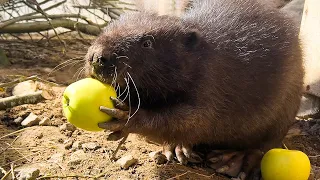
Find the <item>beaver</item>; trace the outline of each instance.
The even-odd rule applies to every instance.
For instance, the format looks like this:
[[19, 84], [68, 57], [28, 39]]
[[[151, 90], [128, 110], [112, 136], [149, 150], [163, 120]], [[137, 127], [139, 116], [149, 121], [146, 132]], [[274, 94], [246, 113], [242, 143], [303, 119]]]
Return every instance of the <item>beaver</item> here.
[[[294, 120], [298, 110], [302, 93], [304, 72], [302, 64], [302, 54], [298, 34], [298, 28], [289, 18], [278, 10], [254, 0], [235, 1], [231, 0], [198, 0], [193, 2], [192, 7], [181, 17], [177, 17], [146, 12], [137, 12], [124, 14], [117, 20], [109, 24], [91, 45], [86, 56], [86, 66], [87, 74], [103, 82], [112, 84], [119, 90], [118, 99], [131, 107], [129, 112], [122, 108], [108, 109], [101, 106], [101, 110], [115, 117], [114, 121], [98, 124], [102, 128], [123, 134], [134, 133], [142, 135], [153, 141], [164, 145], [163, 152], [170, 161], [175, 156], [184, 165], [192, 155], [196, 156], [191, 148], [203, 144], [208, 144], [215, 149], [230, 149], [238, 151], [260, 149], [262, 153], [272, 148], [281, 146], [281, 142]], [[230, 173], [234, 176], [241, 175], [238, 171]], [[244, 158], [244, 154], [240, 154], [236, 159]]]

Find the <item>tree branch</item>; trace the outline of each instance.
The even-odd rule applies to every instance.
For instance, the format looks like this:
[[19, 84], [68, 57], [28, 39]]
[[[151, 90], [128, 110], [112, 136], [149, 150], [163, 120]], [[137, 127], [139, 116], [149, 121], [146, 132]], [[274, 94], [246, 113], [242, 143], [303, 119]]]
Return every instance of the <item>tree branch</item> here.
[[[0, 29], [0, 33], [23, 33], [38, 32], [42, 31], [51, 30], [52, 28], [49, 22], [43, 21], [39, 22], [23, 23], [17, 23], [1, 28]], [[50, 22], [54, 28], [60, 27], [65, 28], [71, 30], [78, 30], [83, 33], [96, 36], [100, 34], [101, 31], [99, 27], [74, 21], [67, 19], [54, 19]]]
[[[43, 9], [43, 11], [47, 11], [57, 7], [65, 3], [66, 2], [68, 1], [66, 0], [63, 1], [58, 3], [51, 6], [47, 8]], [[30, 16], [35, 15], [40, 13], [38, 12], [35, 12], [31, 13], [23, 15], [21, 16]]]
[[[107, 24], [98, 24], [94, 23], [86, 17], [81, 15], [75, 14], [61, 14], [57, 15], [48, 15], [48, 18], [52, 19], [65, 18], [78, 18], [82, 19], [87, 22], [87, 23], [91, 25], [101, 27], [103, 27]], [[0, 28], [2, 28], [9, 25], [13, 24], [20, 21], [30, 20], [37, 19], [46, 19], [46, 17], [42, 15], [37, 15], [39, 16], [23, 16], [17, 17], [13, 19], [8, 20], [2, 23], [0, 23]]]

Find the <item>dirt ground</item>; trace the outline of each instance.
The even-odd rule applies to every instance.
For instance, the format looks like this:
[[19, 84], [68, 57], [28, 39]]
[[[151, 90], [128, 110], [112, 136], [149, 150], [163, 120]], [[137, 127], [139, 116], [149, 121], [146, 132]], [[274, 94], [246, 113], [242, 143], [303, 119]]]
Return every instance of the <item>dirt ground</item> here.
[[[26, 76], [37, 75], [41, 78], [62, 85], [59, 87], [53, 87], [55, 98], [35, 104], [18, 106], [4, 111], [0, 111], [0, 166], [6, 170], [10, 170], [12, 164], [15, 168], [28, 167], [35, 167], [40, 169], [40, 178], [47, 177], [53, 179], [60, 179], [66, 177], [70, 177], [67, 179], [91, 179], [95, 177], [102, 179], [210, 179], [223, 180], [228, 179], [227, 177], [217, 174], [211, 169], [204, 166], [196, 165], [183, 166], [178, 164], [169, 163], [171, 164], [158, 165], [149, 157], [149, 153], [161, 149], [161, 147], [154, 144], [148, 143], [142, 138], [135, 135], [130, 135], [129, 138], [119, 151], [118, 157], [122, 157], [126, 155], [130, 155], [139, 160], [135, 165], [126, 170], [121, 168], [115, 163], [110, 160], [111, 153], [114, 151], [118, 143], [113, 141], [106, 141], [106, 132], [89, 132], [78, 129], [72, 132], [66, 131], [60, 131], [60, 126], [67, 122], [63, 116], [61, 106], [61, 95], [65, 87], [70, 83], [84, 76], [79, 75], [82, 65], [80, 60], [85, 54], [89, 43], [82, 41], [67, 42], [67, 51], [63, 54], [61, 44], [58, 42], [35, 44], [17, 41], [0, 41], [0, 47], [4, 49], [8, 57], [12, 64], [8, 67], [0, 69], [0, 82], [8, 82], [14, 80], [19, 75]], [[309, 156], [313, 168], [309, 180], [320, 179], [320, 130], [316, 128], [310, 128], [320, 124], [320, 120], [310, 120], [308, 121], [301, 121], [301, 126], [305, 133], [301, 135], [285, 139], [284, 142], [289, 149], [297, 149], [303, 151]], [[26, 118], [31, 112], [39, 116], [40, 119], [46, 118], [50, 118], [50, 126], [35, 126], [24, 128], [13, 122], [17, 117]], [[94, 143], [98, 146], [92, 150], [88, 149], [81, 150], [76, 148], [69, 148], [72, 144], [76, 147], [75, 143], [90, 143]], [[52, 72], [57, 65], [73, 58], [78, 58], [78, 60], [72, 60], [70, 65]], [[75, 153], [80, 153], [83, 158], [80, 163], [70, 163], [71, 160]], [[10, 91], [6, 93], [2, 93], [2, 97], [10, 95]]]

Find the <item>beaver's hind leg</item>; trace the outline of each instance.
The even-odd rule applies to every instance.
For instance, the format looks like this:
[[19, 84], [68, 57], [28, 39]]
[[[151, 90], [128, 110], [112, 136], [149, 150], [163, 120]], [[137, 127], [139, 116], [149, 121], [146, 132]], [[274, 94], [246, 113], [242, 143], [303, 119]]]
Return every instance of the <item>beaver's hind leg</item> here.
[[208, 160], [209, 164], [210, 167], [216, 170], [216, 172], [230, 176], [240, 180], [249, 179], [260, 179], [260, 175], [261, 174], [257, 173], [259, 169], [259, 164], [263, 155], [263, 153], [259, 150], [236, 151], [228, 150], [216, 150], [209, 153], [206, 158]]

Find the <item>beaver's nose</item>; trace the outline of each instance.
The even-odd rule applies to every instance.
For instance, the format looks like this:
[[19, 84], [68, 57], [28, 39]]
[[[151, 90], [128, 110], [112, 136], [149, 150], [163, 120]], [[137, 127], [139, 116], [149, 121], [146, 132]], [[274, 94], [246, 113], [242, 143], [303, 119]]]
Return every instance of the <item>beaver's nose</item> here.
[[103, 56], [98, 54], [94, 54], [91, 60], [92, 65], [96, 67], [114, 67], [116, 58], [108, 56]]

